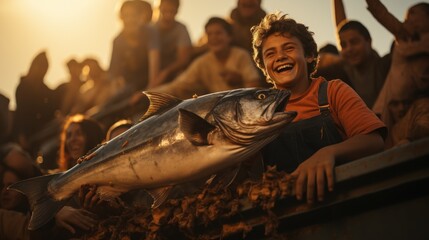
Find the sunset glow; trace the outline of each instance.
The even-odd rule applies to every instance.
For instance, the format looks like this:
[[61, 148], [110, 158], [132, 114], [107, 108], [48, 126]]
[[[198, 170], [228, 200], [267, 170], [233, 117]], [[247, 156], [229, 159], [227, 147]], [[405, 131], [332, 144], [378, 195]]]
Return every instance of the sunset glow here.
[[[118, 20], [117, 9], [121, 1], [117, 0], [0, 0], [0, 55], [0, 71], [2, 75], [0, 79], [0, 92], [8, 97], [11, 101], [11, 108], [14, 109], [15, 105], [14, 93], [21, 75], [25, 74], [33, 57], [42, 50], [46, 50], [50, 64], [45, 83], [52, 88], [65, 81], [67, 77], [66, 61], [73, 57], [81, 60], [86, 57], [93, 57], [99, 60], [103, 68], [108, 68], [112, 41], [120, 30], [120, 24]], [[268, 12], [280, 10], [288, 14], [293, 18], [306, 24], [315, 32], [315, 38], [320, 46], [328, 42], [336, 43], [333, 25], [330, 1], [310, 0], [296, 1], [264, 0], [262, 6]], [[204, 23], [209, 17], [214, 16], [227, 17], [237, 2], [233, 0], [182, 0], [177, 19], [186, 25], [193, 41], [195, 42], [202, 36]], [[373, 37], [373, 46], [382, 55], [388, 52], [393, 37], [367, 12], [365, 1], [343, 0], [349, 17], [360, 20], [368, 27]], [[407, 7], [418, 1], [391, 0], [385, 3], [388, 7], [401, 21], [407, 8]]]

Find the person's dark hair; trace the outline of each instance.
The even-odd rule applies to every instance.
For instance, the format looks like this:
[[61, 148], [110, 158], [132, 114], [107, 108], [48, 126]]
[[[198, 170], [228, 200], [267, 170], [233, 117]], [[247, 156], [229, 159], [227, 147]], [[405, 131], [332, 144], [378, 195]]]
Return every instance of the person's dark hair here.
[[319, 50], [319, 54], [324, 53], [329, 53], [337, 55], [339, 55], [339, 53], [338, 48], [334, 45], [330, 43], [327, 43], [327, 44], [320, 48]]
[[167, 2], [174, 5], [178, 8], [180, 7], [180, 0], [160, 0], [160, 4], [158, 5], [160, 5]]
[[[29, 153], [24, 150], [21, 146], [15, 143], [10, 142], [10, 143], [5, 144], [0, 147], [0, 175], [2, 175], [3, 171], [9, 169], [15, 173], [15, 175], [21, 179], [25, 179], [43, 175], [42, 172], [38, 165], [33, 161]], [[10, 153], [17, 153], [21, 155], [29, 160], [26, 162], [21, 162], [17, 165], [12, 165], [8, 162], [7, 158]], [[26, 165], [21, 165], [24, 163]], [[0, 184], [1, 186], [1, 179]], [[13, 162], [16, 163], [16, 161]]]
[[85, 136], [86, 140], [85, 152], [88, 152], [102, 142], [104, 138], [104, 134], [103, 129], [100, 124], [96, 121], [92, 119], [86, 117], [80, 114], [75, 114], [77, 115], [70, 116], [65, 122], [60, 135], [60, 148], [59, 159], [58, 163], [60, 170], [67, 170], [69, 165], [70, 158], [69, 153], [66, 146], [67, 132], [68, 127], [73, 123], [79, 124]]
[[368, 30], [363, 24], [359, 22], [354, 20], [349, 20], [351, 21], [343, 21], [338, 27], [338, 34], [339, 34], [347, 30], [354, 30], [356, 31], [363, 36], [366, 40], [371, 41], [371, 36]]
[[318, 53], [317, 49], [317, 45], [313, 37], [314, 33], [308, 30], [308, 27], [292, 19], [287, 17], [288, 14], [274, 13], [272, 14], [267, 14], [263, 20], [257, 25], [252, 27], [251, 30], [253, 37], [252, 43], [253, 47], [253, 58], [257, 65], [264, 73], [267, 77], [263, 60], [262, 49], [262, 43], [270, 36], [274, 34], [279, 33], [286, 36], [291, 35], [299, 39], [303, 46], [305, 57], [314, 57], [314, 60], [310, 63], [307, 64], [308, 71], [309, 75], [315, 71], [316, 67]]
[[146, 13], [151, 15], [150, 17], [152, 17], [152, 7], [151, 4], [145, 1], [141, 0], [127, 0], [123, 2], [120, 8], [120, 12], [122, 12], [124, 8], [129, 7], [130, 7], [136, 10], [140, 13]]
[[429, 3], [423, 2], [419, 2], [409, 8], [420, 8], [424, 10], [427, 15], [429, 15]]
[[226, 31], [228, 34], [228, 35], [232, 36], [233, 34], [233, 29], [232, 25], [225, 20], [225, 19], [218, 17], [211, 17], [207, 22], [205, 25], [205, 30], [207, 30], [207, 27], [213, 24], [218, 24], [222, 26]]

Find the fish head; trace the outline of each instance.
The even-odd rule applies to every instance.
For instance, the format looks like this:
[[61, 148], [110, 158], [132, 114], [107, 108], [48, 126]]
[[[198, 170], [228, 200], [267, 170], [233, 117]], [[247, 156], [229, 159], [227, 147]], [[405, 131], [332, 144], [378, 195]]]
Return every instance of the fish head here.
[[289, 90], [271, 89], [245, 88], [231, 91], [218, 101], [217, 105], [212, 109], [212, 116], [219, 129], [221, 129], [224, 135], [233, 142], [240, 145], [252, 145], [258, 143], [263, 145], [271, 141], [280, 134], [281, 130], [287, 126], [298, 114], [294, 111], [285, 112], [285, 109], [291, 93]]

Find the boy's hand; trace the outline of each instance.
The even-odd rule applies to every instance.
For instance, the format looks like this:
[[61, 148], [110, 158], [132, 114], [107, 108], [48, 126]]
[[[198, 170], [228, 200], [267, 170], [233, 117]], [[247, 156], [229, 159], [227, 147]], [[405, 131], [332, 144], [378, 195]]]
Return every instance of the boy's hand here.
[[308, 159], [299, 165], [295, 171], [291, 173], [291, 177], [296, 179], [295, 186], [295, 190], [296, 198], [300, 201], [303, 197], [303, 195], [306, 191], [307, 199], [307, 203], [313, 203], [315, 196], [316, 192], [318, 201], [323, 201], [324, 197], [325, 185], [327, 181], [328, 190], [333, 192], [334, 182], [334, 173], [335, 159], [333, 155], [322, 149], [318, 151]]

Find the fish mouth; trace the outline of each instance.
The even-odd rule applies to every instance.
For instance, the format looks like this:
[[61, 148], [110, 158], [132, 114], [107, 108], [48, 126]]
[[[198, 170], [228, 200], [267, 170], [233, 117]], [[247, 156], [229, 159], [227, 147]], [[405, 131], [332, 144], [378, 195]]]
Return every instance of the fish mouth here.
[[290, 97], [290, 93], [286, 92], [287, 91], [282, 91], [281, 94], [278, 95], [279, 101], [278, 99], [275, 103], [276, 106], [274, 112], [274, 113], [283, 112], [284, 112], [285, 109]]
[[286, 120], [290, 119], [290, 122], [294, 118], [296, 117], [297, 113], [296, 111], [285, 111], [286, 105], [287, 105], [291, 95], [291, 92], [287, 90], [281, 90], [277, 96], [276, 95], [276, 99], [274, 102], [274, 109], [272, 112], [272, 116], [271, 121], [278, 122], [286, 119]]

